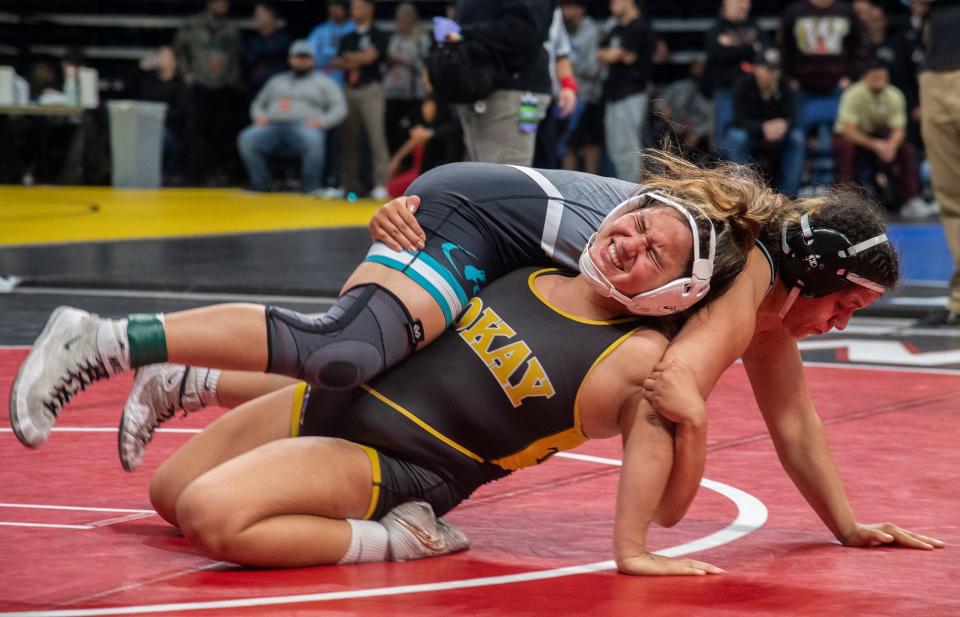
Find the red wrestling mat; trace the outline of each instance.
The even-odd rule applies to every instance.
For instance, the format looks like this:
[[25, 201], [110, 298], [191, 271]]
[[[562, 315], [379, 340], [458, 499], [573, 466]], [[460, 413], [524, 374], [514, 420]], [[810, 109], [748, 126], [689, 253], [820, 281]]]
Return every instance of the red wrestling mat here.
[[[115, 427], [130, 379], [115, 379], [79, 396], [44, 447], [30, 452], [15, 441], [6, 421], [6, 399], [12, 378], [26, 350], [0, 349], [0, 548], [0, 612], [39, 615], [149, 614], [188, 615], [525, 615], [743, 615], [960, 615], [957, 582], [960, 578], [960, 452], [956, 448], [960, 380], [957, 375], [885, 370], [810, 368], [807, 379], [828, 429], [835, 458], [858, 518], [865, 522], [889, 521], [945, 540], [949, 548], [932, 552], [893, 548], [849, 549], [838, 546], [781, 470], [739, 365], [726, 373], [711, 400], [710, 449], [706, 477], [718, 483], [701, 490], [687, 519], [673, 529], [652, 529], [652, 547], [690, 554], [726, 568], [726, 575], [703, 578], [642, 579], [616, 575], [608, 565], [617, 468], [607, 460], [560, 458], [486, 487], [448, 517], [470, 534], [474, 548], [462, 554], [419, 562], [275, 571], [246, 570], [200, 558], [177, 533], [150, 512], [147, 489], [151, 470], [190, 435], [171, 431], [158, 435], [140, 472], [122, 473], [117, 459]], [[618, 441], [590, 442], [576, 454], [619, 459]], [[200, 428], [217, 412], [169, 423], [171, 429]]]

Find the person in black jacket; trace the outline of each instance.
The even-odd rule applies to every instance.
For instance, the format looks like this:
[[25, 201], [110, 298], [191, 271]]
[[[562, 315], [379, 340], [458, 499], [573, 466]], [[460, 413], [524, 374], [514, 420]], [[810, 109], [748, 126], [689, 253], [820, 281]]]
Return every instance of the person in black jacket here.
[[646, 90], [649, 79], [655, 40], [646, 22], [643, 18], [636, 0], [612, 0], [610, 4], [611, 12], [616, 20], [616, 24], [609, 34], [599, 45], [596, 58], [609, 69], [603, 88], [605, 139], [608, 154], [612, 160], [618, 179], [637, 183], [641, 173], [639, 152], [647, 114], [648, 98]]
[[745, 164], [754, 159], [770, 180], [775, 180], [779, 191], [791, 197], [795, 197], [799, 188], [804, 160], [804, 133], [795, 123], [795, 109], [792, 93], [781, 73], [780, 54], [776, 48], [767, 48], [756, 55], [752, 65], [752, 74], [742, 76], [734, 88], [734, 121], [727, 130], [721, 146], [724, 155], [731, 161]]
[[920, 129], [921, 111], [919, 101], [919, 75], [923, 67], [925, 58], [924, 24], [929, 5], [928, 0], [910, 0], [910, 15], [909, 26], [899, 34], [896, 40], [894, 58], [891, 68], [891, 82], [903, 92], [907, 101], [908, 116], [907, 139], [922, 152], [923, 145]]
[[154, 71], [143, 74], [139, 82], [138, 97], [142, 100], [167, 103], [163, 140], [163, 176], [166, 183], [177, 183], [181, 172], [180, 161], [185, 150], [186, 131], [190, 110], [190, 89], [178, 73], [176, 56], [171, 46], [162, 46], [157, 51], [151, 63], [146, 63], [155, 67]]
[[722, 138], [726, 128], [733, 119], [733, 89], [738, 79], [745, 74], [742, 65], [751, 61], [757, 52], [769, 45], [768, 38], [749, 14], [751, 6], [751, 0], [723, 0], [718, 20], [707, 32], [705, 44], [707, 52], [706, 61], [702, 83], [704, 91], [713, 98], [714, 110], [714, 121], [713, 136], [714, 144], [718, 144]]
[[280, 25], [276, 7], [267, 2], [257, 2], [254, 6], [253, 17], [254, 33], [246, 38], [243, 44], [243, 63], [244, 77], [248, 84], [251, 93], [258, 93], [270, 78], [287, 70], [288, 52], [292, 40], [286, 28]]
[[457, 104], [456, 109], [463, 127], [467, 159], [475, 161], [530, 165], [533, 159], [537, 123], [543, 116], [550, 101], [551, 83], [548, 66], [548, 55], [543, 43], [547, 40], [554, 6], [553, 0], [457, 0], [455, 14], [462, 31], [453, 37], [480, 43], [492, 53], [503, 69], [500, 86], [484, 99], [470, 104]]

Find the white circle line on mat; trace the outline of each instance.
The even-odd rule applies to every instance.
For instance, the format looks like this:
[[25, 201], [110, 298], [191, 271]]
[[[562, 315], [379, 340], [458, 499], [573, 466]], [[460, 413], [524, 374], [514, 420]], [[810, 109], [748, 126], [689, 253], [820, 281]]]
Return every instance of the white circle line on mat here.
[[[2, 616], [41, 617], [84, 617], [106, 615], [125, 615], [289, 605], [442, 591], [519, 583], [591, 573], [615, 569], [615, 562], [611, 560], [580, 565], [506, 575], [417, 584], [304, 594], [176, 603], [20, 612], [1, 612]], [[759, 499], [741, 490], [722, 483], [704, 478], [700, 485], [730, 499], [737, 506], [738, 514], [734, 521], [723, 529], [692, 541], [657, 551], [661, 555], [674, 557], [711, 549], [737, 540], [760, 528], [767, 520], [767, 509]], [[620, 466], [620, 460], [573, 453], [560, 453], [555, 456], [586, 462]]]

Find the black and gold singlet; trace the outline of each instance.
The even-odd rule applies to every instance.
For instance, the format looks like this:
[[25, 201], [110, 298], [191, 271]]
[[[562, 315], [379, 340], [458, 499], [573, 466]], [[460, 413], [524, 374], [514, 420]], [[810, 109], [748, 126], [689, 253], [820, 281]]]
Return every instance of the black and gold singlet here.
[[354, 392], [349, 409], [339, 414], [332, 409], [336, 395], [311, 391], [302, 434], [318, 434], [346, 438], [436, 471], [470, 490], [519, 468], [537, 464], [559, 451], [574, 448], [586, 440], [580, 426], [578, 394], [591, 368], [640, 327], [658, 326], [658, 321], [632, 317], [609, 321], [590, 321], [566, 314], [549, 305], [534, 289], [534, 278], [559, 271], [526, 269], [509, 274], [483, 289], [469, 304], [452, 327], [428, 347]]

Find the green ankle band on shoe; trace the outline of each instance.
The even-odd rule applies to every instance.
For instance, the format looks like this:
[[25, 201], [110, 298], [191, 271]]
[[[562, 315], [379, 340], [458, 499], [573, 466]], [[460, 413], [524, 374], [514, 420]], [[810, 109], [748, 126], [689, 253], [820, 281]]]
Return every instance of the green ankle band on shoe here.
[[131, 369], [146, 365], [165, 362], [167, 358], [167, 351], [164, 324], [157, 314], [133, 314], [128, 317], [127, 333], [130, 350]]

